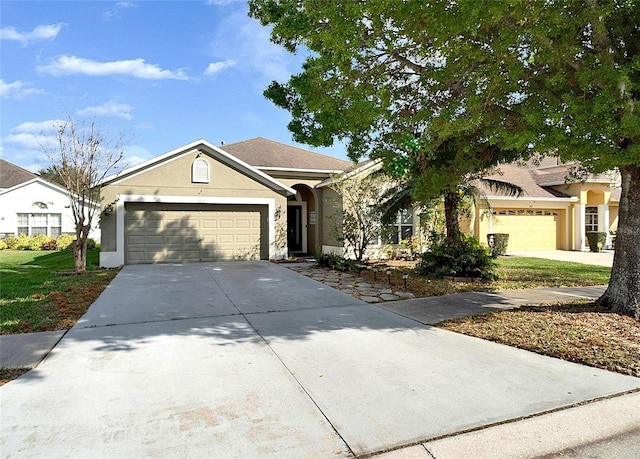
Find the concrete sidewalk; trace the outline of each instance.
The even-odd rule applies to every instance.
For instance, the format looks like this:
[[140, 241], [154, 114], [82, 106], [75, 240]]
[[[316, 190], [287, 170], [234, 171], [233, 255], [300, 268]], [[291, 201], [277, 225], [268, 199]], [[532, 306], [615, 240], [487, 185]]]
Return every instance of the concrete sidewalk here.
[[471, 292], [382, 303], [377, 306], [425, 324], [436, 324], [445, 320], [481, 314], [499, 310], [510, 309], [525, 306], [574, 300], [582, 298], [595, 299], [601, 296], [607, 286], [593, 286], [587, 287], [532, 288], [517, 290], [508, 290], [497, 292]]
[[[449, 457], [440, 437], [466, 439], [458, 433], [521, 419], [588, 401], [640, 389], [640, 379], [562, 361], [427, 326], [411, 318], [363, 302], [282, 267], [268, 263], [211, 263], [188, 265], [127, 266], [39, 366], [0, 389], [0, 449], [5, 457], [147, 456], [216, 457], [351, 457], [391, 451], [395, 455], [413, 454], [418, 444], [421, 452], [440, 451], [440, 457]], [[605, 412], [600, 423], [609, 425], [625, 413]], [[551, 439], [544, 446], [566, 448]], [[587, 431], [585, 441], [595, 440]]]

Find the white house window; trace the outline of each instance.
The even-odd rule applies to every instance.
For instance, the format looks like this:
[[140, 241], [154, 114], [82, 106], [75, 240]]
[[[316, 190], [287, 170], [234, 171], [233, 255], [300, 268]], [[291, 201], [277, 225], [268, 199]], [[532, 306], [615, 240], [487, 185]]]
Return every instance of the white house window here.
[[598, 211], [597, 207], [585, 207], [585, 232], [598, 232]]
[[387, 243], [394, 244], [399, 244], [401, 241], [410, 239], [414, 235], [413, 218], [413, 211], [410, 209], [402, 209], [398, 214], [396, 223], [390, 226], [389, 230]]
[[210, 179], [209, 166], [208, 162], [202, 158], [196, 158], [192, 165], [192, 183], [209, 183]]
[[21, 213], [17, 215], [17, 234], [24, 234], [32, 236], [41, 234], [56, 238], [61, 234], [61, 214], [33, 213]]

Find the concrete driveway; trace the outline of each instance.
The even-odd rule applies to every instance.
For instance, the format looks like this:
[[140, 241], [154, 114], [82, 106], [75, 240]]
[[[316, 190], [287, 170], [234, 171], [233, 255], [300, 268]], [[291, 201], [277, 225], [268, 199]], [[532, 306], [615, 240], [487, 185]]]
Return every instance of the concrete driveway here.
[[266, 262], [138, 266], [126, 266], [76, 326], [68, 332], [42, 365], [0, 388], [0, 451], [6, 457], [346, 457], [376, 452], [498, 422], [513, 419], [640, 387], [639, 379], [582, 366], [433, 328], [358, 300], [280, 266]]

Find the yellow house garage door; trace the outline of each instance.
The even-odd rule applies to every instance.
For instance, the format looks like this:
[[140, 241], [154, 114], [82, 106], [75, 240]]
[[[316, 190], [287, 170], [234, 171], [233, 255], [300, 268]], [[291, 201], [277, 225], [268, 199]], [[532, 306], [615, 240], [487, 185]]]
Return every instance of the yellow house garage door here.
[[125, 208], [125, 264], [173, 263], [267, 259], [268, 255], [266, 206], [169, 204], [153, 203], [126, 203]]
[[553, 209], [493, 209], [493, 233], [509, 233], [508, 251], [547, 250], [553, 250], [560, 249], [562, 244], [562, 214], [563, 210]]

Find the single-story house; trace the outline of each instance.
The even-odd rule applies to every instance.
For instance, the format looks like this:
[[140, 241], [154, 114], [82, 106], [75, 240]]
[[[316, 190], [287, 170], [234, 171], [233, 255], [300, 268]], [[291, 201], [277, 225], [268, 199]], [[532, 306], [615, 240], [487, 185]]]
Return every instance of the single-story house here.
[[[112, 267], [124, 264], [255, 259], [281, 259], [295, 253], [328, 252], [344, 252], [344, 247], [329, 226], [329, 215], [341, 211], [340, 198], [328, 185], [337, 174], [354, 173], [354, 163], [261, 138], [217, 146], [205, 140], [199, 140], [108, 177], [101, 184], [102, 205], [101, 222], [102, 237], [101, 266]], [[509, 250], [563, 249], [585, 250], [585, 230], [602, 228], [614, 229], [617, 219], [616, 193], [611, 187], [615, 180], [596, 177], [585, 183], [566, 183], [567, 166], [510, 167], [502, 167], [500, 179], [520, 185], [525, 191], [524, 197], [516, 198], [488, 194], [491, 210], [478, 209], [465, 226], [484, 243], [488, 232], [510, 232]], [[391, 243], [419, 234], [419, 215], [409, 210], [402, 212], [397, 221], [397, 236]], [[358, 166], [366, 171], [370, 163]]]
[[217, 147], [205, 140], [199, 140], [108, 177], [101, 183], [102, 205], [101, 225], [102, 231], [101, 266], [112, 267], [123, 264], [254, 259], [282, 259], [293, 253], [310, 253], [332, 243], [326, 226], [325, 211], [334, 211], [327, 198], [334, 192], [327, 188], [317, 188], [318, 184], [332, 175], [353, 167], [353, 163], [260, 138]]
[[[4, 239], [8, 236], [16, 236], [23, 234], [30, 236], [42, 234], [55, 238], [64, 233], [75, 234], [75, 226], [67, 190], [61, 186], [48, 182], [41, 177], [5, 160], [0, 159], [0, 238]], [[94, 226], [89, 236], [100, 242], [100, 233], [98, 222], [94, 222]]]

